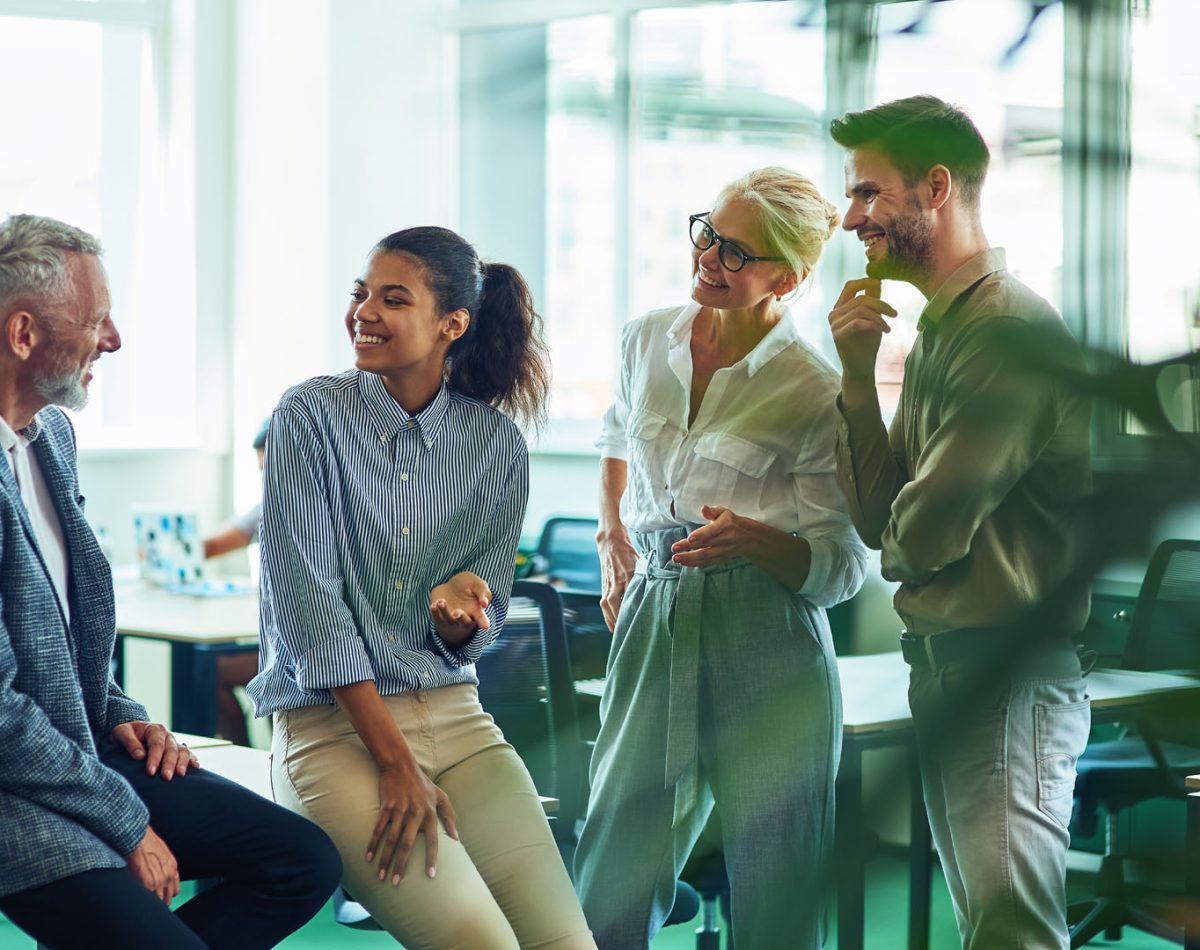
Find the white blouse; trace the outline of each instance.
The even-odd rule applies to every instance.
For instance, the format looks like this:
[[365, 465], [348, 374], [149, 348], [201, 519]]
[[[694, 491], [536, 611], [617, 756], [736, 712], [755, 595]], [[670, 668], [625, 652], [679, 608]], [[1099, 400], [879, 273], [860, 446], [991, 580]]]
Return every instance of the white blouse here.
[[684, 307], [654, 311], [628, 324], [623, 331], [621, 365], [615, 400], [606, 412], [597, 444], [602, 456], [628, 462], [627, 488], [621, 502], [622, 521], [635, 534], [705, 521], [700, 507], [713, 504], [809, 540], [813, 563], [800, 593], [817, 606], [830, 606], [851, 597], [862, 585], [866, 569], [866, 549], [853, 530], [837, 481], [834, 455], [840, 375], [811, 347], [801, 339], [789, 312], [738, 364], [715, 371], [692, 427], [688, 426], [692, 371], [690, 344], [692, 325], [701, 307], [694, 302]]

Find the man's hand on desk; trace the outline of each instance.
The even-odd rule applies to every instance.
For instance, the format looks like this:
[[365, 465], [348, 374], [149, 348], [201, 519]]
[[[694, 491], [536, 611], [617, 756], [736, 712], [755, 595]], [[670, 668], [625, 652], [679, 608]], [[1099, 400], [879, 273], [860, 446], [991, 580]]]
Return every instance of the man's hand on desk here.
[[147, 890], [154, 894], [167, 904], [180, 893], [180, 877], [176, 859], [164, 841], [148, 826], [142, 840], [131, 854], [126, 857], [127, 867]]
[[130, 721], [116, 726], [109, 735], [111, 739], [123, 747], [132, 758], [145, 761], [147, 774], [152, 776], [158, 773], [163, 780], [169, 781], [176, 775], [185, 776], [189, 768], [200, 768], [200, 763], [194, 754], [161, 724], [138, 721]]

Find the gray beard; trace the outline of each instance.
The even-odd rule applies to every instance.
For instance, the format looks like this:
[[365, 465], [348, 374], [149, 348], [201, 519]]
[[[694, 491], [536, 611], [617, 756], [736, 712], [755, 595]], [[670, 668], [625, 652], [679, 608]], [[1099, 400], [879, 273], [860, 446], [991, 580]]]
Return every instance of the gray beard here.
[[33, 382], [34, 388], [48, 403], [75, 411], [83, 409], [88, 402], [89, 394], [82, 381], [83, 373], [77, 369], [67, 373], [46, 373], [37, 375]]

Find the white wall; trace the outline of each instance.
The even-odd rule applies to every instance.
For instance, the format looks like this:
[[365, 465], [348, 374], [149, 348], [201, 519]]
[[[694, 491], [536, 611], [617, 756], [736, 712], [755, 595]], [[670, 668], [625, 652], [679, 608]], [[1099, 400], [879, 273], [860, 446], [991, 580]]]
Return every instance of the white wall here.
[[218, 453], [182, 450], [131, 452], [83, 452], [79, 461], [80, 484], [87, 501], [87, 517], [93, 528], [104, 533], [116, 564], [132, 563], [137, 555], [131, 517], [132, 509], [137, 506], [192, 510], [196, 512], [202, 532], [219, 524], [227, 515], [230, 504], [225, 456]]

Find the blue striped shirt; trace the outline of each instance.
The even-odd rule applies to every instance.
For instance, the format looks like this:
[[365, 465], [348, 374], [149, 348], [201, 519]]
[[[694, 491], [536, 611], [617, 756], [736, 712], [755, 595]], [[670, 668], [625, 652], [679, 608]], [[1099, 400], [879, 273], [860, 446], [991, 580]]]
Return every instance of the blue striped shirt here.
[[[388, 393], [380, 376], [357, 371], [311, 379], [287, 391], [273, 413], [267, 443], [261, 537], [260, 672], [247, 687], [259, 717], [280, 710], [334, 702], [330, 688], [373, 679], [382, 695], [476, 681], [473, 663], [499, 633], [508, 608], [516, 548], [528, 494], [528, 453], [522, 434], [513, 422], [492, 407], [443, 387], [427, 408], [411, 418]], [[430, 590], [460, 571], [473, 571], [485, 580], [495, 595], [487, 609], [490, 625], [456, 649], [438, 637], [429, 612]]]

